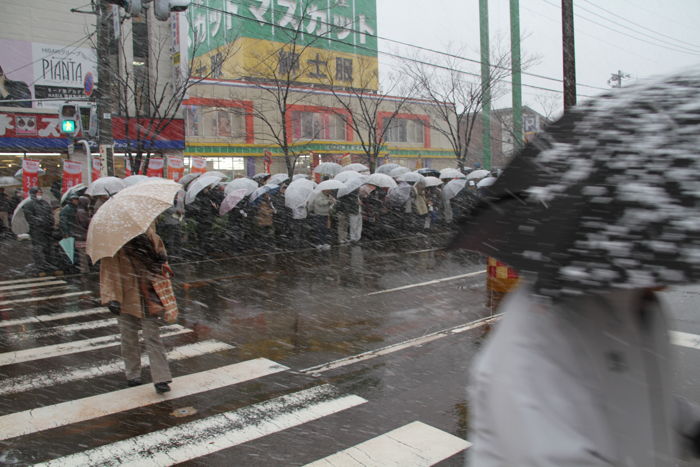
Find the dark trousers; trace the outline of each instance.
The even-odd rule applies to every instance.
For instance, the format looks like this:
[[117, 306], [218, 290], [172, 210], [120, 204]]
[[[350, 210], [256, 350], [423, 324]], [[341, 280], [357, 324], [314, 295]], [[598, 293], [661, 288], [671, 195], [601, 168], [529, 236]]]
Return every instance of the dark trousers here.
[[32, 254], [35, 267], [38, 272], [51, 272], [55, 269], [52, 263], [52, 250], [51, 237], [49, 234], [41, 233], [32, 233], [30, 234], [32, 246]]

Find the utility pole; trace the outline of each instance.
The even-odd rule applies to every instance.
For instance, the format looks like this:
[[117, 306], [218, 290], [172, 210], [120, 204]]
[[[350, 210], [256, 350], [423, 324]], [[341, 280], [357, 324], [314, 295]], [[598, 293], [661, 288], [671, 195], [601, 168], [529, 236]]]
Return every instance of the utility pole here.
[[112, 5], [103, 0], [97, 0], [96, 4], [97, 10], [97, 46], [98, 84], [95, 91], [96, 95], [98, 125], [99, 131], [97, 139], [102, 159], [102, 165], [110, 176], [114, 176], [113, 143], [111, 113], [113, 108], [112, 101], [112, 74], [114, 70], [111, 66], [112, 34]]
[[622, 79], [627, 79], [632, 76], [619, 70], [617, 73], [612, 73], [610, 78], [607, 83], [613, 88], [622, 88]]
[[512, 117], [514, 145], [514, 149], [517, 150], [522, 147], [523, 141], [522, 108], [522, 91], [521, 68], [520, 34], [519, 19], [519, 0], [510, 0], [510, 23], [511, 45], [512, 90]]
[[564, 103], [564, 111], [576, 105], [576, 81], [575, 58], [574, 31], [574, 21], [573, 0], [562, 0], [562, 26], [563, 48], [563, 81]]
[[490, 65], [489, 23], [488, 16], [488, 0], [479, 0], [480, 26], [481, 73], [482, 98], [483, 100], [482, 108], [483, 126], [482, 140], [483, 148], [483, 169], [491, 170], [491, 160], [492, 156], [491, 147], [491, 88]]

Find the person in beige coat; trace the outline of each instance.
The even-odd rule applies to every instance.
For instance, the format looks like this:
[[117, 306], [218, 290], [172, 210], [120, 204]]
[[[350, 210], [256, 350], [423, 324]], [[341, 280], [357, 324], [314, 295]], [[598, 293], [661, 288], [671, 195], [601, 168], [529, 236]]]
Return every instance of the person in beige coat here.
[[151, 376], [157, 392], [162, 393], [170, 391], [171, 374], [159, 333], [160, 320], [146, 313], [146, 304], [147, 300], [160, 302], [150, 283], [160, 271], [167, 258], [163, 242], [151, 226], [145, 233], [134, 238], [120, 249], [113, 257], [103, 258], [100, 262], [100, 287], [101, 303], [109, 308], [113, 313], [118, 314], [121, 337], [121, 350], [128, 386], [136, 386], [141, 384], [141, 353], [137, 330], [142, 329], [146, 349], [149, 357]]

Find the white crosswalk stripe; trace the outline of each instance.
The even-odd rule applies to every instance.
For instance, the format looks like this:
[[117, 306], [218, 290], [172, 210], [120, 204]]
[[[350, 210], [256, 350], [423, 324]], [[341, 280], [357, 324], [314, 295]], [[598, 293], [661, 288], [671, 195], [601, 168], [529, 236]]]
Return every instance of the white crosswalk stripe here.
[[107, 318], [109, 319], [96, 320], [85, 322], [53, 327], [10, 334], [5, 337], [6, 343], [15, 343], [19, 344], [23, 342], [32, 341], [41, 338], [54, 337], [58, 336], [65, 337], [77, 333], [89, 330], [93, 330], [113, 326], [117, 326], [118, 322], [116, 318]]
[[95, 308], [77, 311], [66, 312], [46, 314], [6, 320], [0, 321], [0, 328], [4, 327], [31, 324], [43, 323], [52, 321], [86, 316], [108, 312], [107, 307], [99, 307]]
[[52, 276], [47, 276], [45, 277], [40, 277], [20, 279], [0, 281], [0, 285], [4, 286], [5, 285], [12, 284], [29, 283], [33, 283], [40, 284], [46, 281], [56, 280], [56, 277]]
[[5, 298], [15, 297], [23, 295], [30, 295], [38, 293], [36, 292], [45, 293], [55, 293], [65, 291], [71, 288], [69, 285], [55, 285], [57, 286], [52, 286], [38, 290], [34, 289], [17, 290], [9, 291], [4, 291], [0, 292], [0, 297]]
[[67, 282], [63, 280], [48, 280], [37, 283], [23, 283], [12, 285], [4, 285], [0, 286], [0, 292], [23, 289], [43, 287], [54, 285], [59, 285], [67, 284]]
[[36, 297], [21, 299], [8, 300], [0, 301], [0, 306], [4, 306], [14, 304], [23, 303], [27, 303], [39, 301], [51, 300], [85, 295], [89, 295], [93, 292], [87, 291], [80, 291], [78, 292], [72, 292], [64, 294], [55, 295], [49, 296], [44, 296]]

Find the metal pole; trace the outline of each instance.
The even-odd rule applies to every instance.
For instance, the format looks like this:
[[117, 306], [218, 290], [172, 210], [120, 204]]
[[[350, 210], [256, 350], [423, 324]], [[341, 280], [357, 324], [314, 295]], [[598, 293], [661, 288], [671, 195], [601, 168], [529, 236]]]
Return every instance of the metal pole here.
[[510, 0], [510, 23], [511, 45], [512, 90], [512, 107], [514, 151], [522, 147], [523, 141], [522, 108], [522, 91], [521, 68], [520, 34], [519, 19], [519, 0]]
[[483, 128], [482, 138], [483, 150], [483, 167], [489, 171], [491, 168], [491, 159], [492, 155], [491, 150], [491, 96], [490, 57], [489, 32], [488, 9], [488, 0], [479, 0], [480, 28], [481, 69], [481, 79], [483, 103], [482, 106]]
[[576, 81], [575, 58], [574, 33], [574, 21], [573, 0], [562, 0], [562, 26], [563, 48], [563, 72], [564, 110], [576, 105]]
[[113, 140], [111, 116], [112, 107], [112, 74], [115, 70], [110, 66], [111, 54], [112, 15], [113, 7], [104, 0], [97, 0], [97, 46], [98, 84], [95, 91], [96, 95], [98, 124], [99, 129], [98, 138], [98, 145], [101, 153], [109, 154], [105, 161], [108, 175], [114, 176], [114, 163], [111, 151], [102, 151], [103, 146], [113, 146]]
[[86, 154], [87, 178], [87, 186], [92, 182], [92, 156], [89, 144], [87, 140], [81, 139], [76, 142], [83, 144], [84, 149]]

